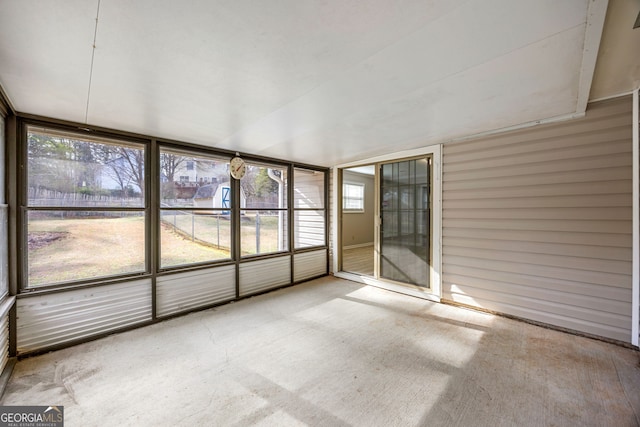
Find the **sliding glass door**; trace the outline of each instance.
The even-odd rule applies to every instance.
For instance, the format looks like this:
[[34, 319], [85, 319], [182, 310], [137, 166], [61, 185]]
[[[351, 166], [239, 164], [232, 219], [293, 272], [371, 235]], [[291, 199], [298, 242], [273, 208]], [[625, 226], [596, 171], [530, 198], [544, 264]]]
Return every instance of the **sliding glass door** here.
[[425, 158], [380, 164], [380, 199], [379, 256], [379, 278], [430, 288], [430, 265], [429, 267], [431, 250], [430, 245], [431, 175], [430, 158]]

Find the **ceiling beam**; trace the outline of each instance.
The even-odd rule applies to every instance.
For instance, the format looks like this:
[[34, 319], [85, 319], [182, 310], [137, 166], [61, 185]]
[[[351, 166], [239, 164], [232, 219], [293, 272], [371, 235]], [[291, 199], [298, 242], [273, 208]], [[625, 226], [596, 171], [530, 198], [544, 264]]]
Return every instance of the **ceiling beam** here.
[[608, 0], [590, 0], [588, 9], [582, 60], [580, 71], [580, 76], [578, 86], [578, 93], [576, 105], [576, 114], [584, 113], [586, 110], [596, 65], [597, 57], [604, 26], [608, 4]]

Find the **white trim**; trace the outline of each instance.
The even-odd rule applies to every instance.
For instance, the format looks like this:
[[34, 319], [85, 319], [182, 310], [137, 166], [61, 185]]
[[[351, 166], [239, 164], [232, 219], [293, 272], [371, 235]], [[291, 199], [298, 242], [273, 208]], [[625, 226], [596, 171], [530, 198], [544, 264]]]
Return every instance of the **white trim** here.
[[433, 173], [434, 182], [433, 195], [433, 239], [434, 245], [431, 276], [432, 292], [440, 298], [442, 297], [442, 146], [439, 145], [433, 148], [433, 164], [434, 168]]
[[578, 86], [578, 94], [576, 104], [576, 113], [584, 113], [586, 110], [593, 78], [606, 15], [608, 0], [591, 0], [588, 7], [582, 58]]
[[336, 272], [333, 276], [339, 278], [356, 282], [400, 293], [420, 298], [435, 302], [439, 302], [441, 301], [440, 297], [429, 292], [426, 288], [422, 288], [418, 286], [406, 284], [401, 285], [396, 283], [379, 280], [372, 277], [345, 272]]
[[13, 308], [16, 299], [15, 296], [6, 296], [6, 295], [0, 299], [0, 318], [6, 316], [9, 312], [10, 309]]
[[331, 241], [332, 245], [331, 252], [331, 271], [335, 273], [339, 271], [339, 259], [341, 255], [342, 240], [340, 235], [341, 228], [339, 218], [339, 213], [341, 209], [341, 189], [340, 185], [342, 180], [340, 172], [338, 167], [332, 167], [332, 178], [331, 209], [331, 216], [330, 220], [331, 232]]
[[[431, 288], [427, 289], [416, 287], [421, 295], [414, 295], [417, 291], [409, 291], [413, 286], [390, 284], [394, 291], [401, 292], [416, 296], [424, 297], [425, 291], [431, 295], [428, 299], [439, 301], [442, 296], [442, 212], [442, 146], [438, 144], [411, 150], [406, 150], [387, 155], [383, 155], [333, 167], [334, 178], [333, 187], [333, 217], [332, 224], [334, 248], [333, 265], [334, 274], [338, 277], [346, 273], [339, 271], [339, 259], [341, 248], [339, 213], [338, 204], [340, 207], [342, 202], [338, 197], [338, 191], [341, 179], [339, 179], [339, 169], [399, 160], [407, 158], [431, 155], [433, 159], [433, 223], [432, 238], [433, 250], [430, 277]], [[379, 219], [377, 217], [375, 226], [379, 228]], [[377, 231], [374, 235], [376, 247], [377, 245]], [[366, 278], [369, 283], [375, 278]], [[380, 204], [376, 198], [376, 205]], [[381, 283], [389, 283], [376, 280]], [[378, 189], [380, 184], [376, 183]], [[349, 276], [358, 276], [352, 274]], [[378, 193], [376, 189], [376, 197]]]
[[632, 309], [631, 342], [633, 346], [638, 346], [639, 342], [640, 292], [640, 219], [640, 158], [640, 104], [640, 88], [635, 90], [633, 94], [632, 133], [632, 166], [633, 177], [632, 180], [632, 210], [633, 214], [632, 223]]
[[[343, 178], [343, 182], [342, 207], [343, 205], [342, 212], [345, 213], [357, 213], [361, 214], [365, 212], [365, 183], [346, 181]], [[359, 187], [361, 193], [361, 197], [357, 199], [360, 203], [361, 207], [357, 208], [344, 208], [344, 202], [346, 197], [345, 194], [345, 187], [348, 186]]]
[[610, 95], [595, 99], [589, 100], [589, 104], [616, 99], [631, 95], [632, 95], [637, 91], [635, 90], [631, 90], [633, 91], [629, 91], [621, 93]]

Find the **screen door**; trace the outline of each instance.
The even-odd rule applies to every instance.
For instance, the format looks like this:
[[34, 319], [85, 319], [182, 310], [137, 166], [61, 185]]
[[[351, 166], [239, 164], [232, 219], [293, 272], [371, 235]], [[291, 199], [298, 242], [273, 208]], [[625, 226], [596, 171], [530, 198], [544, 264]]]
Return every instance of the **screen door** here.
[[380, 195], [379, 276], [384, 279], [426, 287], [430, 287], [430, 243], [431, 173], [430, 158], [424, 158], [381, 164], [380, 169]]

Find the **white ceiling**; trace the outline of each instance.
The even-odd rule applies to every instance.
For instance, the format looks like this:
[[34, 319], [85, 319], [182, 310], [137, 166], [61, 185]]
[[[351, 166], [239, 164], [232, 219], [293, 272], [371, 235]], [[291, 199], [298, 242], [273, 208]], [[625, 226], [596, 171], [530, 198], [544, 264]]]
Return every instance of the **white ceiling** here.
[[24, 0], [18, 1], [0, 0], [0, 83], [18, 111], [260, 155], [329, 166], [537, 120], [581, 112], [590, 87], [595, 58], [601, 31], [596, 22], [590, 36], [591, 21], [605, 18], [589, 12], [590, 0], [267, 0], [197, 0], [186, 2], [171, 0]]

